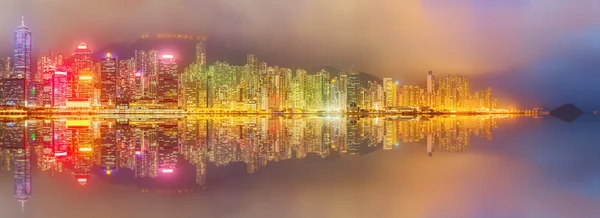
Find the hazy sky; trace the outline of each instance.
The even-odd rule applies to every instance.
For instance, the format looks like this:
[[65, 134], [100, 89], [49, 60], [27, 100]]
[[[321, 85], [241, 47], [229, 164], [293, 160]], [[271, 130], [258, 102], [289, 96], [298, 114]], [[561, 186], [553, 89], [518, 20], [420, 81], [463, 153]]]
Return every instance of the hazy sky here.
[[144, 33], [177, 32], [208, 35], [209, 39], [219, 39], [243, 50], [266, 56], [284, 56], [288, 58], [287, 63], [308, 67], [330, 65], [343, 70], [353, 65], [378, 77], [392, 77], [404, 83], [421, 83], [427, 71], [432, 70], [438, 75], [459, 74], [473, 76], [479, 86], [494, 85], [495, 91], [502, 96], [510, 95], [521, 106], [552, 106], [569, 101], [591, 109], [600, 108], [600, 90], [600, 71], [600, 18], [600, 0], [379, 0], [375, 1], [361, 0], [105, 0], [1, 0], [0, 5], [0, 54], [10, 54], [14, 27], [19, 25], [22, 14], [33, 32], [35, 52], [45, 51], [50, 48], [68, 51], [81, 41], [86, 41], [95, 49], [113, 42], [134, 39]]

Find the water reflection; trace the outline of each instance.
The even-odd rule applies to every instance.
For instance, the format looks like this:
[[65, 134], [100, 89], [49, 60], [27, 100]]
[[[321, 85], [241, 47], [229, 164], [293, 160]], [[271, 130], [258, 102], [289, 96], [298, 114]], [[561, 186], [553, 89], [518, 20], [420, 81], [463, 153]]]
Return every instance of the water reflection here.
[[[137, 118], [126, 119], [96, 118], [20, 119], [0, 121], [0, 162], [2, 170], [11, 171], [14, 176], [14, 196], [22, 207], [32, 194], [32, 170], [38, 170], [52, 178], [56, 174], [72, 174], [74, 183], [87, 186], [96, 179], [132, 182], [144, 192], [186, 192], [203, 190], [208, 184], [220, 182], [219, 178], [210, 179], [209, 169], [218, 170], [227, 166], [243, 163], [246, 173], [251, 174], [270, 164], [282, 161], [316, 156], [327, 160], [341, 158], [352, 159], [379, 149], [390, 150], [407, 143], [415, 143], [423, 146], [423, 155], [434, 156], [434, 152], [459, 152], [469, 150], [473, 136], [492, 140], [492, 131], [503, 116], [433, 117], [391, 117], [357, 118], [335, 117], [274, 117], [261, 117]], [[224, 177], [219, 174], [214, 177]]]

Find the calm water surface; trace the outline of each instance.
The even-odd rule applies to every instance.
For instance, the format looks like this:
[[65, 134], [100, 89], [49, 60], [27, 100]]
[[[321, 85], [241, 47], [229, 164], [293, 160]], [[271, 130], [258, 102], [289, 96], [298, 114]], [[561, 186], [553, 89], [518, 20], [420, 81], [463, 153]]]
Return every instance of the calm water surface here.
[[121, 217], [171, 218], [204, 217], [377, 217], [477, 217], [600, 217], [600, 117], [589, 115], [569, 124], [550, 117], [535, 118], [531, 117], [488, 116], [415, 118], [408, 117], [368, 118], [322, 117], [292, 117], [128, 118], [70, 117], [4, 118], [0, 123], [0, 217], [94, 218]]

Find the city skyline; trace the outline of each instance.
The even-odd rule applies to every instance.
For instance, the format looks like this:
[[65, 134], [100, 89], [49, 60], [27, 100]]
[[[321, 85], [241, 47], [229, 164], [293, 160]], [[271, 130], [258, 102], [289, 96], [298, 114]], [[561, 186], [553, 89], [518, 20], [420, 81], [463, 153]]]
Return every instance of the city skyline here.
[[[80, 43], [71, 55], [65, 55], [49, 50], [46, 56], [40, 57], [37, 62], [37, 72], [32, 72], [31, 48], [32, 40], [31, 34], [22, 17], [21, 24], [15, 32], [13, 65], [8, 57], [5, 62], [6, 66], [2, 78], [2, 104], [11, 107], [35, 109], [80, 111], [119, 110], [114, 112], [150, 112], [160, 110], [177, 110], [183, 112], [219, 113], [223, 112], [264, 113], [284, 112], [297, 113], [315, 112], [376, 113], [396, 113], [417, 112], [440, 113], [513, 113], [501, 107], [493, 96], [491, 86], [480, 92], [472, 93], [470, 79], [462, 76], [447, 76], [436, 79], [432, 71], [428, 72], [426, 90], [416, 86], [402, 85], [390, 78], [368, 81], [359, 78], [361, 71], [352, 68], [347, 71], [331, 72], [322, 69], [315, 74], [309, 74], [303, 69], [291, 69], [269, 64], [248, 53], [245, 66], [237, 66], [218, 61], [208, 66], [207, 60], [206, 38], [183, 35], [160, 35], [156, 37], [180, 40], [194, 40], [194, 62], [183, 69], [179, 56], [154, 50], [136, 50], [130, 59], [118, 57], [108, 52], [99, 61], [92, 58], [92, 49], [84, 42]], [[141, 38], [150, 38], [146, 34]]]

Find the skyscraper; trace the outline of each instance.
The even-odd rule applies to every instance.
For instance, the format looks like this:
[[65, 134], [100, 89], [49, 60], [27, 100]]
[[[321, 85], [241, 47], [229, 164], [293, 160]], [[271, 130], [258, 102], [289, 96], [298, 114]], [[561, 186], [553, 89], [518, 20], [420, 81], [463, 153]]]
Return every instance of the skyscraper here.
[[8, 78], [14, 79], [7, 86], [6, 82], [3, 87], [5, 100], [8, 105], [21, 106], [26, 106], [27, 92], [26, 93], [28, 81], [31, 77], [31, 49], [32, 51], [31, 39], [32, 35], [29, 29], [24, 23], [24, 18], [22, 18], [22, 22], [21, 24], [14, 33], [14, 57], [13, 61], [14, 71]]
[[117, 59], [109, 53], [107, 53], [105, 58], [101, 58], [101, 87], [100, 96], [101, 104], [103, 108], [115, 108], [116, 104], [116, 85], [117, 87], [116, 81], [118, 65], [117, 64]]
[[159, 68], [157, 77], [158, 81], [157, 88], [157, 96], [158, 100], [166, 105], [173, 106], [177, 106], [179, 91], [179, 75], [177, 71], [177, 64], [175, 59], [173, 55], [162, 55], [159, 61]]
[[202, 70], [206, 65], [207, 61], [206, 60], [206, 45], [205, 41], [201, 41], [196, 44], [196, 64], [198, 64]]
[[361, 88], [359, 77], [359, 72], [354, 70], [350, 70], [350, 72], [348, 75], [347, 101], [348, 101], [347, 105], [349, 108], [358, 107], [359, 103], [360, 93], [360, 86]]
[[393, 82], [392, 78], [385, 78], [383, 79], [384, 93], [385, 98], [384, 102], [384, 106], [387, 108], [394, 107], [396, 106], [397, 98], [397, 93], [396, 88], [397, 90], [397, 84]]
[[79, 98], [80, 91], [79, 76], [82, 74], [87, 74], [84, 72], [92, 72], [93, 67], [93, 63], [91, 59], [91, 51], [86, 44], [82, 42], [76, 48], [73, 53], [74, 57], [74, 67], [71, 74], [69, 78], [72, 92], [70, 98]]
[[25, 79], [29, 79], [31, 75], [31, 53], [32, 47], [31, 43], [32, 35], [28, 27], [24, 23], [24, 18], [22, 18], [22, 22], [21, 24], [14, 33], [14, 72], [11, 78]]
[[429, 71], [429, 72], [427, 76], [427, 93], [429, 94], [433, 94], [435, 92], [434, 87], [434, 76], [432, 71]]

